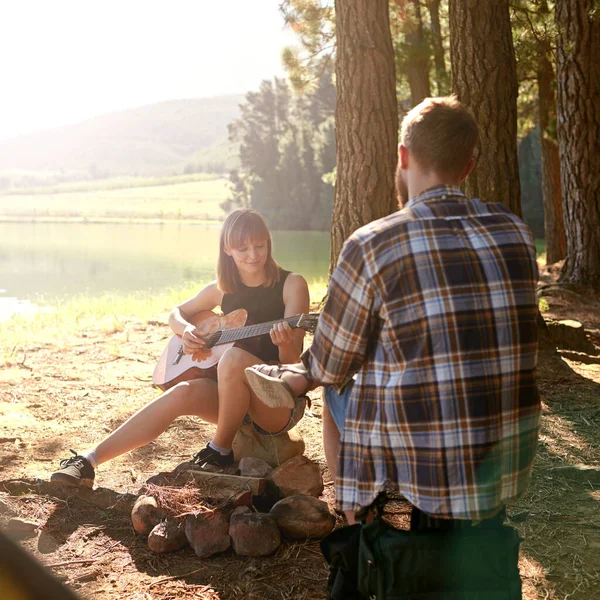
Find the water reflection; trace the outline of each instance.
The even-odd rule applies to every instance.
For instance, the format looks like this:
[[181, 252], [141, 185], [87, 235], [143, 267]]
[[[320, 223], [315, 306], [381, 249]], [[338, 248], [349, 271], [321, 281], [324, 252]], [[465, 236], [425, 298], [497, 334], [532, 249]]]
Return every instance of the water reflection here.
[[[28, 300], [22, 300], [12, 297], [4, 297], [0, 295], [0, 321], [6, 318], [16, 314], [22, 315], [33, 314], [37, 312], [40, 309]], [[0, 290], [0, 294], [5, 293], [5, 290]]]
[[[192, 281], [206, 281], [213, 278], [218, 249], [219, 225], [147, 224], [0, 223], [0, 288], [15, 299], [33, 298], [39, 295], [52, 297], [82, 293], [101, 293], [106, 291], [129, 292], [144, 290], [158, 290]], [[326, 278], [328, 269], [329, 247], [329, 234], [321, 232], [274, 232], [274, 256], [286, 268], [301, 273], [309, 280]]]

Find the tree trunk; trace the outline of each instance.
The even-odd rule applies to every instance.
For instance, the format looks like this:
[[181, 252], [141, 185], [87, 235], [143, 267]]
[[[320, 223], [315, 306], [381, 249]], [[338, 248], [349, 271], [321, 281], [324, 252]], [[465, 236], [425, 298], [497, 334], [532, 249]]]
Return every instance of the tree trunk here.
[[563, 214], [561, 191], [560, 165], [558, 144], [550, 136], [544, 136], [541, 140], [542, 166], [542, 179], [544, 210], [544, 224], [546, 248], [546, 264], [552, 264], [563, 259], [566, 253], [566, 243]]
[[557, 63], [558, 98], [558, 131], [563, 197], [563, 214], [566, 237], [566, 260], [560, 277], [560, 281], [590, 286], [600, 290], [600, 13], [596, 0], [556, 0], [556, 20], [558, 32]]
[[440, 6], [441, 0], [428, 0], [427, 7], [430, 15], [432, 38], [432, 43], [436, 76], [436, 87], [438, 96], [443, 96], [447, 94], [448, 90], [448, 74], [446, 68], [444, 47], [441, 29], [440, 14]]
[[421, 13], [420, 0], [411, 0], [413, 14], [407, 20], [405, 24], [405, 31], [406, 41], [409, 47], [408, 52], [407, 65], [407, 76], [411, 93], [411, 102], [414, 107], [424, 99], [431, 96], [429, 76], [429, 64], [428, 49], [424, 37], [422, 18]]
[[563, 222], [559, 156], [557, 144], [548, 130], [553, 129], [556, 122], [556, 100], [553, 86], [554, 82], [554, 71], [549, 58], [550, 50], [549, 45], [540, 44], [539, 48], [538, 69], [538, 86], [541, 139], [542, 173], [542, 180], [544, 211], [544, 221], [546, 248], [546, 264], [552, 264], [564, 258], [566, 243]]
[[510, 24], [508, 0], [450, 0], [449, 6], [452, 78], [454, 91], [458, 97], [474, 114], [478, 126], [480, 138], [477, 165], [465, 183], [465, 192], [472, 197], [478, 197], [485, 201], [503, 203], [521, 217], [520, 190], [517, 147], [517, 93], [518, 89], [515, 57]]
[[395, 178], [395, 167], [397, 159], [398, 121], [395, 80], [395, 64], [389, 22], [388, 0], [335, 0], [337, 45], [336, 66], [337, 98], [336, 109], [337, 173], [331, 233], [330, 270], [334, 267], [345, 239], [358, 228], [376, 219], [391, 213], [396, 209]]

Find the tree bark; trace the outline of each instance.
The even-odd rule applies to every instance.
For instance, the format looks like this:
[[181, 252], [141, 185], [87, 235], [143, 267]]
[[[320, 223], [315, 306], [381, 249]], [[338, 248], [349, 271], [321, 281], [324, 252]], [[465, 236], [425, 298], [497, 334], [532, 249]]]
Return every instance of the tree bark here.
[[436, 76], [436, 87], [438, 96], [443, 96], [447, 94], [448, 90], [448, 74], [446, 69], [445, 56], [441, 27], [440, 14], [440, 6], [441, 0], [427, 0], [427, 7], [430, 15], [432, 38], [432, 43]]
[[544, 210], [544, 224], [546, 247], [546, 264], [552, 264], [563, 259], [566, 254], [566, 240], [563, 219], [563, 214], [561, 190], [560, 164], [558, 144], [550, 136], [543, 136], [541, 140], [542, 166], [542, 179]]
[[521, 217], [520, 187], [518, 168], [517, 139], [517, 93], [518, 89], [515, 56], [510, 23], [508, 0], [449, 0], [451, 62], [453, 89], [460, 101], [468, 107], [474, 115], [478, 126], [480, 138], [476, 168], [466, 181], [465, 190], [469, 196], [478, 197], [485, 201], [503, 203]]
[[336, 66], [337, 99], [336, 106], [337, 173], [331, 234], [330, 271], [334, 267], [345, 239], [358, 228], [376, 219], [391, 213], [396, 209], [395, 178], [395, 167], [397, 159], [398, 121], [395, 80], [395, 64], [389, 22], [388, 0], [335, 0], [337, 45]]
[[546, 264], [552, 264], [563, 259], [565, 255], [566, 243], [563, 222], [559, 156], [557, 143], [549, 132], [550, 128], [554, 129], [556, 121], [556, 100], [554, 90], [554, 70], [549, 59], [550, 49], [547, 44], [540, 44], [538, 62], [538, 86], [540, 129], [541, 135], [542, 179], [544, 214], [544, 222], [546, 249]]
[[596, 0], [556, 0], [556, 20], [558, 32], [557, 63], [558, 103], [558, 132], [563, 198], [563, 214], [566, 238], [566, 258], [560, 278], [562, 282], [575, 283], [600, 290], [600, 12]]

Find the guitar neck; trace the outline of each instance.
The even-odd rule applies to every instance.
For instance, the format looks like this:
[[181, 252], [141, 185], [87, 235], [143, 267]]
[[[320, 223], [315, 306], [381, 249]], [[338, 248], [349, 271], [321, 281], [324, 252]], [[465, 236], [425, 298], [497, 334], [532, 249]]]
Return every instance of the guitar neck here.
[[287, 322], [293, 328], [297, 327], [302, 315], [295, 316], [276, 320], [270, 322], [223, 330], [218, 331], [212, 334], [208, 339], [208, 347], [212, 347], [230, 343], [249, 338], [255, 337], [269, 333], [274, 324], [283, 321]]

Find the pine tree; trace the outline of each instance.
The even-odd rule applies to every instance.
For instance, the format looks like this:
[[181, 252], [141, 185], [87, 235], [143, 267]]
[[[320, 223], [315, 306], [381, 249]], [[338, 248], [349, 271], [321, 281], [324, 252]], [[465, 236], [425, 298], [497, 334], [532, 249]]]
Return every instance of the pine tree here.
[[447, 30], [448, 21], [447, 16], [443, 19], [441, 14], [442, 4], [442, 0], [425, 0], [425, 4], [429, 13], [430, 26], [431, 32], [431, 47], [434, 59], [435, 71], [436, 90], [438, 96], [444, 96], [448, 94], [450, 90], [450, 80], [446, 65], [444, 42], [445, 34]]
[[420, 0], [393, 0], [391, 13], [393, 38], [396, 52], [397, 77], [406, 77], [409, 86], [411, 105], [414, 106], [419, 103], [425, 98], [431, 96], [430, 79], [430, 62], [431, 48], [425, 37], [422, 13]]
[[330, 225], [333, 189], [323, 181], [323, 176], [332, 170], [335, 163], [335, 143], [331, 126], [335, 105], [335, 91], [331, 83], [332, 72], [327, 70], [312, 91], [299, 96], [293, 95], [286, 81], [279, 79], [263, 82], [257, 92], [250, 92], [241, 106], [241, 117], [230, 125], [230, 140], [240, 144], [240, 170], [230, 173], [231, 197], [221, 205], [226, 212], [237, 206], [248, 206], [260, 211], [272, 227], [286, 229], [315, 229], [326, 230]]
[[468, 195], [492, 202], [502, 202], [516, 214], [521, 216], [520, 190], [517, 151], [517, 85], [516, 64], [511, 31], [508, 0], [450, 0], [449, 6], [453, 89], [459, 98], [473, 113], [478, 125], [480, 136], [477, 164], [473, 172], [466, 180], [465, 188]]
[[575, 283], [600, 289], [600, 7], [596, 0], [556, 0], [556, 21], [558, 32], [557, 58], [558, 106], [558, 131], [563, 197], [563, 212], [567, 245], [566, 258], [560, 278], [564, 282]]
[[335, 50], [335, 24], [334, 9], [329, 3], [318, 0], [283, 0], [279, 6], [286, 24], [290, 26], [295, 33], [300, 45], [300, 49], [292, 47], [285, 48], [282, 55], [282, 60], [293, 88], [297, 91], [304, 91], [314, 87], [315, 83], [319, 81], [325, 72], [333, 68], [332, 63]]
[[388, 0], [336, 0], [336, 79], [337, 89], [336, 126], [338, 158], [332, 227], [330, 268], [334, 266], [345, 239], [357, 228], [394, 211], [396, 204], [394, 175], [397, 156], [398, 122], [394, 52], [391, 37]]
[[546, 250], [546, 263], [551, 264], [564, 258], [566, 246], [562, 213], [562, 204], [556, 122], [556, 82], [553, 61], [555, 50], [556, 30], [553, 17], [553, 6], [545, 0], [514, 0], [511, 6], [513, 13], [513, 34], [517, 56], [518, 74], [520, 82], [519, 107], [521, 129], [530, 130], [535, 123], [539, 124], [540, 133], [543, 211], [544, 215]]

